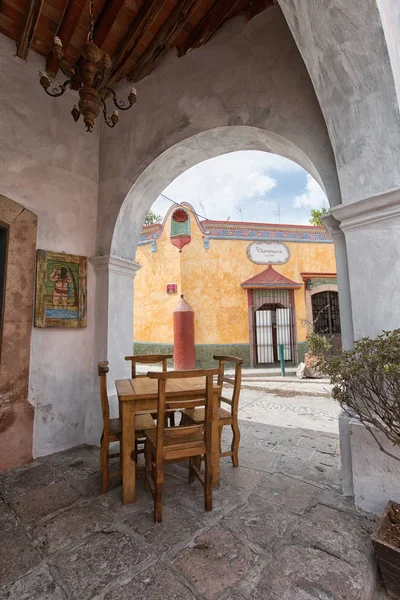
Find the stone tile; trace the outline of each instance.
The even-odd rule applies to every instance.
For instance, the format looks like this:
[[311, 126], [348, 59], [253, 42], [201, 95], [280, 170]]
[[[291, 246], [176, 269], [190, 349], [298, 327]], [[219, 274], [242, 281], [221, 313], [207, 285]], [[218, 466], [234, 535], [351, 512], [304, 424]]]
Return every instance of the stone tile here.
[[243, 501], [254, 491], [261, 485], [265, 485], [267, 480], [272, 475], [263, 471], [258, 471], [241, 466], [234, 468], [231, 464], [221, 463], [220, 467], [221, 479], [221, 486], [229, 485], [240, 490], [243, 494]]
[[310, 460], [315, 452], [315, 450], [308, 448], [299, 447], [294, 445], [288, 444], [288, 442], [280, 442], [273, 448], [273, 452], [286, 456], [293, 458], [298, 458], [302, 460]]
[[33, 546], [26, 534], [21, 528], [16, 528], [7, 532], [2, 532], [0, 539], [0, 584], [15, 580], [37, 565], [41, 560], [40, 556]]
[[[81, 497], [87, 498], [97, 496], [101, 493], [101, 487], [102, 483], [101, 470], [83, 477], [72, 474], [68, 474], [67, 480], [69, 485], [79, 493]], [[109, 479], [109, 490], [120, 487], [122, 482], [121, 477], [114, 477]]]
[[274, 464], [277, 459], [278, 455], [274, 453], [267, 450], [259, 449], [252, 449], [241, 447], [239, 450], [239, 466], [272, 473], [275, 469], [274, 468]]
[[180, 582], [175, 574], [164, 564], [160, 563], [156, 564], [148, 568], [132, 579], [129, 583], [119, 586], [108, 592], [103, 596], [102, 600], [131, 600], [135, 599], [164, 600], [194, 600], [195, 596]]
[[4, 472], [0, 474], [0, 495], [7, 501], [53, 483], [57, 480], [55, 474], [42, 464], [35, 464], [22, 468]]
[[311, 460], [325, 466], [330, 466], [340, 470], [341, 463], [340, 455], [331, 455], [326, 453], [320, 452], [316, 450], [313, 455]]
[[111, 527], [113, 523], [112, 514], [105, 514], [98, 509], [97, 505], [89, 504], [75, 506], [47, 520], [43, 521], [31, 530], [29, 534], [33, 537], [35, 547], [42, 553], [47, 554], [53, 553], [65, 547], [91, 533], [105, 530]]
[[[294, 458], [286, 456], [281, 456], [279, 460], [274, 464], [276, 471], [304, 481], [317, 484], [321, 486], [332, 486], [336, 488], [340, 488], [340, 472], [338, 466], [330, 466], [312, 461], [304, 461], [298, 458]], [[322, 455], [330, 458], [332, 458], [328, 455]]]
[[59, 586], [55, 582], [51, 576], [48, 568], [45, 566], [19, 579], [12, 584], [0, 587], [0, 600], [66, 600], [67, 597]]
[[372, 575], [367, 579], [356, 568], [342, 560], [317, 549], [298, 546], [289, 546], [277, 553], [274, 558], [261, 573], [260, 579], [252, 593], [252, 599], [257, 600], [313, 600], [317, 599], [326, 600], [358, 600], [370, 598], [375, 584]]
[[195, 538], [191, 546], [184, 550], [173, 563], [192, 583], [207, 600], [214, 599], [224, 591], [236, 585], [254, 565], [257, 559], [255, 554], [246, 546], [230, 533], [217, 526], [207, 532]]
[[361, 573], [364, 569], [371, 572], [373, 563], [373, 549], [370, 537], [373, 529], [365, 522], [356, 519], [345, 513], [326, 506], [317, 505], [310, 510], [296, 526], [292, 534], [293, 540], [321, 550], [342, 559], [356, 567]]
[[306, 510], [317, 503], [318, 499], [322, 492], [322, 489], [312, 485], [286, 476], [279, 473], [274, 473], [267, 481], [265, 486], [258, 488], [257, 493], [259, 496], [273, 503], [288, 509], [290, 511], [300, 515]]
[[331, 454], [335, 454], [337, 446], [337, 440], [331, 438], [323, 437], [322, 436], [318, 437], [314, 436], [310, 437], [301, 436], [297, 444], [298, 447], [308, 448], [316, 450], [323, 453]]
[[68, 586], [75, 600], [88, 600], [100, 592], [105, 586], [118, 577], [132, 575], [133, 569], [149, 555], [129, 536], [118, 531], [111, 531], [107, 533], [94, 533], [85, 538], [81, 543], [71, 550], [62, 550], [54, 556], [54, 563], [60, 576]]
[[351, 497], [345, 497], [340, 491], [336, 491], [332, 489], [325, 489], [321, 495], [318, 503], [334, 508], [351, 515], [352, 517], [363, 520], [367, 523], [372, 524], [376, 522], [377, 518], [372, 514], [361, 511], [355, 507]]
[[10, 530], [17, 526], [17, 520], [14, 514], [10, 509], [4, 501], [0, 501], [0, 531], [4, 532]]
[[63, 476], [67, 480], [69, 476], [74, 477], [86, 478], [90, 474], [99, 470], [100, 462], [100, 449], [94, 446], [82, 445], [77, 447], [61, 452], [39, 458], [38, 461], [44, 464], [59, 476]]
[[176, 502], [163, 503], [162, 523], [158, 524], [154, 524], [154, 507], [152, 498], [145, 510], [126, 520], [125, 523], [136, 533], [142, 536], [145, 541], [151, 546], [151, 549], [161, 555], [171, 550], [177, 550], [182, 548], [191, 541], [196, 531], [204, 527], [206, 523], [203, 517], [203, 510], [199, 511], [189, 511]]
[[60, 482], [33, 491], [11, 501], [11, 506], [21, 520], [26, 524], [34, 522], [58, 510], [66, 507], [74, 503], [80, 496], [74, 489], [64, 482]]
[[230, 530], [247, 543], [250, 542], [256, 550], [267, 551], [273, 551], [284, 543], [284, 539], [299, 521], [299, 517], [279, 506], [272, 504], [254, 494], [250, 496], [246, 505], [232, 511], [222, 519], [221, 524]]

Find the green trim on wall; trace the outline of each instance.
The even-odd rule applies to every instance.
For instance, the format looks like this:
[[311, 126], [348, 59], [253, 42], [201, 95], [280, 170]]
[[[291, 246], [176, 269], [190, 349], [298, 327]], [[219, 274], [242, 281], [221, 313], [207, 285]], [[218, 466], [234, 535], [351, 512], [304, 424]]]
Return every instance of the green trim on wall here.
[[315, 287], [322, 285], [327, 285], [331, 284], [333, 285], [337, 285], [337, 278], [311, 278], [314, 288]]
[[[250, 344], [200, 344], [196, 346], [196, 367], [201, 368], [210, 368], [216, 366], [216, 362], [213, 358], [213, 355], [233, 355], [244, 359], [243, 367], [250, 367]], [[173, 353], [173, 344], [150, 343], [142, 342], [133, 342], [133, 350], [134, 354], [169, 354]], [[173, 367], [173, 360], [168, 360], [169, 366]]]

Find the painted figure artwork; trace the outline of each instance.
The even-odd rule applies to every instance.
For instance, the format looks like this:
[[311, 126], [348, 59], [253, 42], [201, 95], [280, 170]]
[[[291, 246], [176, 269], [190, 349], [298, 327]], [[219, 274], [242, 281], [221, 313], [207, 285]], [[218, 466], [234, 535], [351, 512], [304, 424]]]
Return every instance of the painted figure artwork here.
[[87, 261], [86, 257], [57, 253], [38, 249], [37, 257], [35, 327], [58, 327], [77, 328], [86, 327], [86, 295]]

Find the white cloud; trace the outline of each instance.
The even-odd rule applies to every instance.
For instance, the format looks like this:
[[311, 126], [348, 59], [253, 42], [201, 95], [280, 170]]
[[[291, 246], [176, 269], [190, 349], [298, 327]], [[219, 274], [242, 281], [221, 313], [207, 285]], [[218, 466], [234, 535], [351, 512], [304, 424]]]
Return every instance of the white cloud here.
[[296, 208], [301, 208], [305, 207], [310, 208], [320, 208], [324, 206], [328, 207], [328, 202], [325, 194], [320, 186], [317, 181], [312, 178], [311, 175], [307, 174], [307, 179], [305, 191], [301, 194], [295, 197], [293, 206]]
[[[273, 203], [269, 202], [267, 194], [277, 186], [277, 177], [282, 173], [287, 173], [302, 170], [298, 165], [280, 156], [258, 151], [242, 151], [224, 155], [205, 161], [186, 171], [176, 179], [163, 192], [177, 203], [188, 202], [193, 205], [198, 212], [210, 219], [224, 219], [239, 220], [240, 216], [235, 207], [239, 205], [243, 206], [243, 215], [246, 220], [246, 203], [253, 208], [256, 204], [264, 209]], [[164, 214], [171, 204], [160, 196], [153, 205], [152, 210], [157, 213]], [[204, 206], [204, 210], [200, 207], [201, 202]]]

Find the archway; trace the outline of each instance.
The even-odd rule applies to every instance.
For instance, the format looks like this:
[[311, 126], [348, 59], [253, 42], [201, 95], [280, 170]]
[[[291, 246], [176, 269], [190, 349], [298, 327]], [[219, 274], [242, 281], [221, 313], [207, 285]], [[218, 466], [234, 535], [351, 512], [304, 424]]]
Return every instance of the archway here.
[[300, 165], [318, 181], [334, 205], [338, 200], [338, 190], [334, 165], [332, 161], [330, 172], [326, 170], [321, 174], [309, 156], [291, 141], [275, 133], [254, 127], [240, 126], [228, 126], [205, 131], [179, 142], [163, 152], [141, 173], [128, 192], [118, 215], [112, 236], [111, 253], [92, 258], [97, 277], [97, 304], [96, 353], [99, 360], [107, 357], [110, 363], [110, 381], [124, 377], [126, 373], [126, 367], [120, 357], [130, 354], [132, 349], [133, 299], [132, 280], [139, 266], [134, 261], [141, 228], [146, 214], [157, 197], [178, 175], [198, 163], [210, 158], [239, 150], [261, 150], [280, 155], [293, 161]]

